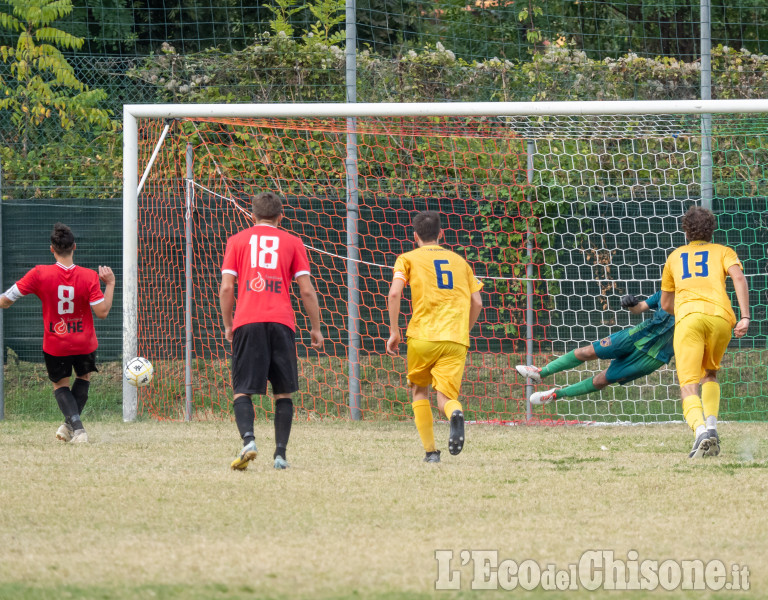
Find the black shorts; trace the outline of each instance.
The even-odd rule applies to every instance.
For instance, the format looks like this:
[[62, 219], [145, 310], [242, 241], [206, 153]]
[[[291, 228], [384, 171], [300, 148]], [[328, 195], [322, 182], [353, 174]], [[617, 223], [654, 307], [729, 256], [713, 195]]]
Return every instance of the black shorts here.
[[232, 346], [232, 386], [235, 394], [267, 394], [267, 380], [271, 383], [273, 394], [288, 394], [298, 391], [298, 379], [297, 358], [294, 331], [283, 323], [251, 323], [240, 326], [234, 331]]
[[73, 366], [77, 376], [81, 376], [89, 373], [98, 371], [95, 361], [97, 353], [93, 352], [88, 354], [64, 356], [55, 356], [44, 352], [45, 362], [49, 378], [54, 383], [71, 376]]

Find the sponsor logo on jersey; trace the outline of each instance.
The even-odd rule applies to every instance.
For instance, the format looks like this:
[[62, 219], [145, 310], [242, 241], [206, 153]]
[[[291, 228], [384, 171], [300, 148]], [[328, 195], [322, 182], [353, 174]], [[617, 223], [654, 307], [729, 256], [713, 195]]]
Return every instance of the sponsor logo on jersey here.
[[607, 347], [611, 345], [611, 338], [609, 337], [607, 337], [600, 340], [600, 345], [603, 347]]
[[83, 333], [83, 323], [81, 319], [66, 321], [62, 318], [58, 323], [49, 323], [49, 332], [58, 335], [65, 335], [69, 333]]
[[259, 293], [265, 291], [277, 294], [282, 293], [282, 280], [278, 279], [265, 279], [259, 272], [256, 277], [248, 281], [247, 288], [251, 291]]

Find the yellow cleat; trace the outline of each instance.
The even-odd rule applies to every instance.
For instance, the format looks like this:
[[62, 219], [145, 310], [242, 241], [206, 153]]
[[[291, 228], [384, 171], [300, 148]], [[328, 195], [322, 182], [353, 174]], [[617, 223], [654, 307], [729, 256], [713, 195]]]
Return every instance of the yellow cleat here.
[[246, 470], [249, 462], [254, 460], [257, 457], [258, 451], [254, 440], [245, 445], [239, 455], [231, 464], [231, 469], [241, 471]]

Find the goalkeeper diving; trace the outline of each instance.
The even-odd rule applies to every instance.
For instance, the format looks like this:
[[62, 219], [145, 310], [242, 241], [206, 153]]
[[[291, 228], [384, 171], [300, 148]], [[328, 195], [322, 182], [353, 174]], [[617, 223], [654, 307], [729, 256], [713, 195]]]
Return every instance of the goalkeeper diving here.
[[661, 291], [657, 292], [642, 302], [632, 295], [626, 295], [621, 298], [621, 306], [634, 314], [640, 314], [649, 310], [655, 311], [652, 317], [637, 325], [623, 329], [607, 337], [572, 351], [552, 361], [542, 368], [528, 365], [516, 365], [517, 372], [537, 383], [556, 373], [574, 368], [587, 361], [598, 359], [611, 361], [609, 367], [593, 377], [563, 388], [556, 388], [531, 394], [530, 404], [541, 405], [556, 399], [576, 397], [598, 391], [614, 383], [625, 384], [652, 373], [670, 361], [674, 354], [673, 343], [675, 318], [660, 307]]

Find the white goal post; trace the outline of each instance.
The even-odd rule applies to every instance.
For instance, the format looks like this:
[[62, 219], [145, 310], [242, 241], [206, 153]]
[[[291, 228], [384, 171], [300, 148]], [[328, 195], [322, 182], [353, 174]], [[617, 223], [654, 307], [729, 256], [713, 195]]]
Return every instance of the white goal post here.
[[[531, 117], [568, 116], [701, 115], [704, 120], [709, 115], [728, 113], [768, 113], [768, 99], [754, 100], [609, 101], [579, 102], [491, 103], [439, 103], [275, 104], [176, 104], [124, 105], [123, 112], [123, 345], [123, 363], [136, 355], [138, 347], [137, 315], [138, 307], [138, 187], [141, 174], [148, 166], [139, 164], [139, 119], [163, 120], [193, 118], [350, 118], [350, 128], [354, 133], [354, 119], [358, 117]], [[137, 390], [124, 381], [123, 388], [123, 417], [126, 422], [137, 418]], [[702, 135], [706, 135], [707, 127], [702, 125]]]

